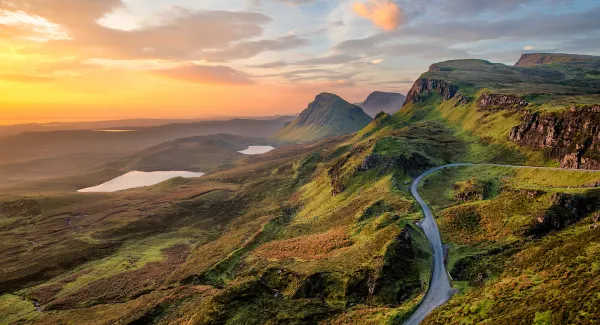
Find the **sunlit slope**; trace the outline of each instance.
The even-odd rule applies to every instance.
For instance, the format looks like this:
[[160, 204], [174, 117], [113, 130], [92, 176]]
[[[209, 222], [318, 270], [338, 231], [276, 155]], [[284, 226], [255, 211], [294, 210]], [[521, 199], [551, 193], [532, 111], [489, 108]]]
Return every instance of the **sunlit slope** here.
[[407, 123], [423, 120], [437, 120], [454, 129], [463, 139], [471, 139], [472, 161], [490, 160], [489, 151], [481, 150], [483, 146], [498, 145], [519, 153], [521, 162], [526, 161], [539, 165], [553, 164], [565, 167], [595, 169], [600, 168], [598, 156], [600, 149], [596, 132], [600, 129], [600, 87], [600, 80], [596, 76], [600, 70], [600, 61], [595, 59], [579, 61], [561, 60], [556, 54], [548, 63], [527, 67], [514, 67], [481, 60], [454, 60], [435, 64], [417, 80], [408, 95], [404, 108], [393, 117], [400, 122]]
[[425, 324], [532, 324], [593, 323], [598, 312], [598, 291], [600, 287], [597, 263], [600, 240], [600, 211], [598, 186], [600, 174], [579, 171], [533, 170], [480, 166], [447, 170], [431, 177], [422, 188], [422, 193], [434, 208], [444, 241], [450, 246], [448, 266], [455, 287], [461, 290], [449, 303], [433, 313], [426, 319]]

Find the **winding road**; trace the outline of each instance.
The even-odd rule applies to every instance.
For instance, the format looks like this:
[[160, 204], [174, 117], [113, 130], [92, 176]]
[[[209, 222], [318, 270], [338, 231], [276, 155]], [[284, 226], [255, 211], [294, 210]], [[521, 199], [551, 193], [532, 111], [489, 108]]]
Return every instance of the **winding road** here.
[[600, 172], [600, 170], [591, 170], [560, 168], [491, 164], [454, 163], [445, 165], [428, 170], [412, 182], [411, 191], [412, 195], [420, 205], [423, 211], [424, 215], [421, 226], [427, 237], [433, 252], [433, 260], [431, 281], [427, 293], [415, 313], [403, 324], [408, 325], [417, 325], [430, 313], [435, 309], [448, 301], [457, 291], [451, 287], [448, 275], [445, 268], [444, 257], [444, 251], [439, 230], [433, 214], [428, 206], [419, 194], [418, 189], [419, 185], [426, 177], [443, 169], [454, 167], [477, 166], [520, 168], [554, 170], [564, 170], [584, 172]]

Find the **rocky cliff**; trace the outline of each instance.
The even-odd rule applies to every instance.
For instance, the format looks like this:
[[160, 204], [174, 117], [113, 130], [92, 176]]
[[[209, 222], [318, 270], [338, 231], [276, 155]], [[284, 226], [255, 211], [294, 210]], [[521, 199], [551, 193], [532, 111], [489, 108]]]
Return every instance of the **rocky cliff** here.
[[560, 112], [547, 113], [543, 114], [536, 113], [524, 115], [522, 124], [512, 129], [510, 133], [510, 139], [520, 145], [538, 149], [545, 149], [549, 157], [557, 159], [561, 162], [561, 166], [565, 168], [600, 169], [600, 106], [590, 106], [573, 108]]
[[430, 79], [425, 79], [421, 78], [416, 81], [411, 89], [407, 95], [406, 100], [404, 105], [411, 103], [416, 103], [423, 102], [426, 98], [432, 94], [437, 94], [443, 97], [444, 100], [448, 100], [454, 98], [459, 88], [447, 82], [442, 80]]
[[478, 107], [483, 110], [489, 111], [510, 110], [519, 110], [525, 108], [530, 104], [527, 101], [515, 95], [494, 94], [490, 93], [484, 93], [478, 98], [477, 103]]

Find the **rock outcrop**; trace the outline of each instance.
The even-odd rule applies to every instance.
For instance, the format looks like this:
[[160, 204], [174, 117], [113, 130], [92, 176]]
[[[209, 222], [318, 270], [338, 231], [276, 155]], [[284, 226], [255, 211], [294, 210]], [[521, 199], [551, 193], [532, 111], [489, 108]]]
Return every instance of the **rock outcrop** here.
[[530, 105], [527, 101], [515, 95], [496, 94], [490, 93], [484, 93], [478, 98], [477, 103], [478, 107], [483, 110], [489, 111], [512, 110], [520, 110]]
[[536, 149], [545, 149], [550, 158], [558, 159], [561, 163], [561, 167], [566, 168], [591, 169], [600, 169], [600, 105], [574, 108], [562, 112], [542, 114], [538, 113], [526, 114], [521, 125], [513, 128], [510, 134], [510, 139], [520, 145]]
[[394, 168], [399, 168], [403, 170], [408, 174], [412, 176], [417, 176], [424, 169], [432, 167], [431, 163], [428, 158], [419, 153], [416, 152], [407, 157], [401, 155], [395, 156], [384, 156], [374, 153], [371, 154], [363, 160], [359, 169], [361, 171], [366, 171], [374, 169], [378, 169], [380, 174], [382, 175], [388, 172]]
[[423, 102], [426, 98], [432, 94], [437, 94], [443, 97], [444, 100], [448, 100], [454, 98], [458, 91], [458, 87], [451, 84], [447, 82], [442, 80], [430, 79], [423, 79], [421, 78], [416, 81], [411, 89], [408, 94], [404, 105], [407, 105], [409, 103], [416, 103]]
[[561, 230], [568, 226], [573, 224], [580, 220], [597, 209], [598, 202], [595, 196], [589, 197], [577, 195], [573, 195], [562, 193], [557, 193], [552, 197], [553, 205], [537, 218], [537, 224], [528, 230], [527, 234], [539, 237], [544, 235], [553, 230]]

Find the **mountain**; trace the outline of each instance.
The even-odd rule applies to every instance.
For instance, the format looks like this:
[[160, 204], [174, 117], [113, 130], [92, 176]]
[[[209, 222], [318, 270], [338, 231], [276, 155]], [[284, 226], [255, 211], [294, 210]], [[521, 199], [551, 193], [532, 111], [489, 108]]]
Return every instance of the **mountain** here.
[[[600, 118], [598, 105], [600, 98], [600, 57], [596, 57], [565, 54], [527, 54], [522, 56], [516, 67], [492, 63], [482, 60], [453, 60], [435, 64], [417, 80], [408, 94], [405, 107], [420, 106], [435, 97], [445, 103], [438, 108], [443, 110], [442, 114], [450, 114], [450, 105], [471, 107], [466, 116], [477, 116], [484, 112], [491, 115], [473, 124], [463, 126], [475, 130], [480, 130], [481, 136], [491, 136], [536, 150], [566, 167], [595, 169], [600, 167], [600, 141], [596, 136], [600, 128]], [[499, 112], [505, 112], [510, 118], [490, 114]], [[456, 113], [454, 118], [460, 117]]]
[[[41, 191], [40, 183], [1, 188], [0, 200], [0, 318], [7, 324], [282, 324], [404, 324], [421, 304], [426, 293], [440, 291], [431, 281], [438, 278], [451, 281], [452, 291], [437, 292], [452, 299], [429, 314], [420, 324], [593, 324], [597, 321], [600, 286], [600, 173], [559, 169], [560, 164], [581, 168], [598, 168], [600, 97], [595, 63], [566, 61], [520, 68], [481, 60], [454, 60], [434, 64], [415, 83], [403, 108], [392, 116], [383, 112], [352, 137], [337, 137], [279, 148], [269, 153], [229, 161], [229, 152], [256, 140], [220, 135], [171, 141], [136, 153], [123, 161], [136, 168], [169, 168], [171, 162], [195, 169], [220, 165], [198, 179], [176, 179], [151, 187], [104, 194], [76, 194], [74, 184], [93, 181], [88, 178], [43, 180], [53, 191]], [[431, 249], [410, 184], [430, 169], [458, 161], [481, 165], [455, 166], [430, 173], [417, 189], [435, 217], [447, 255]], [[310, 106], [301, 122], [319, 125], [326, 114], [311, 114]], [[444, 259], [446, 272], [432, 272], [432, 261]], [[339, 99], [325, 93], [314, 106]]]
[[406, 98], [403, 94], [397, 93], [374, 91], [376, 92], [371, 93], [363, 103], [356, 104], [361, 107], [365, 112], [372, 117], [374, 117], [382, 111], [389, 114], [393, 114], [399, 110], [405, 102]]
[[298, 118], [276, 133], [275, 137], [278, 141], [285, 142], [308, 142], [330, 137], [338, 136], [355, 132], [366, 126], [372, 119], [358, 106], [349, 103], [337, 95], [328, 93], [322, 93], [317, 95], [314, 101], [300, 114]]
[[515, 65], [517, 67], [529, 67], [539, 65], [549, 64], [556, 63], [567, 63], [574, 64], [572, 63], [598, 62], [600, 61], [600, 57], [596, 56], [585, 55], [581, 55], [558, 53], [532, 53], [528, 54], [523, 54]]

